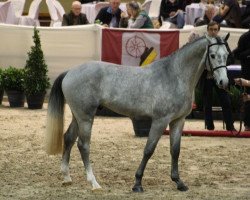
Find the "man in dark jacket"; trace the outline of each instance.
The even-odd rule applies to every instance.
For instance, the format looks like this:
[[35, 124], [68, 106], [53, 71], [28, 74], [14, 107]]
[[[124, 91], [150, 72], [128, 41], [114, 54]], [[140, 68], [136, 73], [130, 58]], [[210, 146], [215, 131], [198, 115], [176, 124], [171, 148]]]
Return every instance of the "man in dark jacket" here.
[[[219, 97], [222, 109], [223, 114], [223, 118], [226, 124], [226, 129], [229, 131], [235, 131], [231, 108], [231, 101], [228, 93], [224, 90], [219, 88], [215, 83], [213, 75], [210, 71], [206, 71], [204, 75], [203, 95], [205, 117], [205, 119], [206, 128], [209, 130], [214, 130], [214, 126], [212, 112], [213, 89], [213, 88]], [[216, 38], [218, 34], [220, 29], [220, 25], [217, 22], [213, 21], [208, 23], [207, 28], [207, 32], [208, 36]]]
[[241, 21], [242, 27], [243, 28], [250, 28], [250, 0], [242, 0], [242, 5], [245, 5], [246, 6], [241, 18], [242, 18], [242, 23]]
[[227, 25], [227, 26], [235, 28], [240, 28], [241, 26], [241, 12], [238, 1], [236, 0], [223, 0], [221, 6], [220, 6], [218, 14], [213, 18], [213, 21], [217, 21], [215, 22], [220, 23], [224, 20], [226, 21]]
[[110, 6], [102, 8], [97, 15], [95, 21], [100, 21], [98, 22], [104, 25], [104, 26], [111, 27], [119, 27], [119, 23], [121, 18], [121, 9], [119, 8], [120, 4], [120, 0], [110, 0]]
[[184, 15], [185, 8], [187, 4], [188, 1], [184, 0], [162, 0], [161, 2], [160, 9], [160, 13], [158, 19], [161, 25], [162, 25], [162, 20], [170, 22], [176, 25], [178, 29], [179, 28], [183, 28], [184, 24], [185, 24]]
[[[243, 34], [239, 39], [237, 48], [233, 51], [233, 53], [236, 59], [240, 60], [241, 64], [241, 69], [242, 77], [245, 79], [250, 80], [250, 29], [249, 31]], [[250, 131], [250, 101], [246, 101], [248, 102], [245, 102], [244, 117], [244, 121], [245, 129], [246, 131]], [[248, 86], [246, 89], [246, 93], [249, 94], [250, 94], [250, 89]]]
[[85, 14], [81, 13], [81, 3], [78, 1], [74, 1], [72, 4], [72, 11], [71, 9], [70, 13], [66, 14], [63, 15], [63, 19], [62, 26], [66, 26], [79, 25], [89, 24], [88, 20]]

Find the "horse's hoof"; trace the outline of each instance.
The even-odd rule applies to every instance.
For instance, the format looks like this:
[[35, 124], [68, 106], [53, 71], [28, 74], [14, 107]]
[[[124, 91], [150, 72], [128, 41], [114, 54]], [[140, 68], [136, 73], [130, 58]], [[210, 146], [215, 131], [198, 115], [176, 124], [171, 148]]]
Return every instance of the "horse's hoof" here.
[[72, 184], [72, 181], [63, 181], [62, 184], [62, 186], [68, 186]]
[[143, 191], [143, 190], [142, 186], [135, 186], [132, 188], [133, 192], [142, 193]]
[[187, 191], [189, 189], [186, 185], [182, 184], [178, 186], [177, 185], [177, 189], [180, 191]]
[[99, 193], [103, 192], [103, 190], [100, 186], [100, 188], [93, 188], [92, 191], [94, 193]]

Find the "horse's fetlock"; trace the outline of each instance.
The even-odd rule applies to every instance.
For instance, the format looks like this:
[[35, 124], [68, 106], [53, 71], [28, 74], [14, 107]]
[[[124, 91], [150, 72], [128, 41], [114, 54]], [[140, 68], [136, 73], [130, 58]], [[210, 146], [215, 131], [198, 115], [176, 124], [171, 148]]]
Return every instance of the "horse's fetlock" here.
[[177, 175], [171, 175], [171, 177], [172, 181], [177, 182], [180, 180], [179, 176]]
[[143, 174], [142, 173], [138, 173], [138, 171], [135, 175], [136, 179], [137, 179], [141, 180], [143, 176]]

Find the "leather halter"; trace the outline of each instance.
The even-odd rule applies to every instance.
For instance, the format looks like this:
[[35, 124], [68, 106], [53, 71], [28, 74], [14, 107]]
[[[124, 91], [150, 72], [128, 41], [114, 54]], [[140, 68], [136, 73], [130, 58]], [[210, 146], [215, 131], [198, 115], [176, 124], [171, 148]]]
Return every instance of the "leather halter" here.
[[215, 43], [208, 45], [207, 49], [207, 53], [205, 61], [206, 69], [207, 67], [207, 60], [209, 64], [209, 68], [212, 73], [213, 76], [214, 72], [215, 71], [221, 68], [226, 68], [227, 70], [226, 65], [222, 65], [214, 68], [212, 67], [210, 58], [209, 53], [210, 47], [217, 45], [225, 45], [229, 53], [231, 52], [229, 48], [227, 43], [221, 42], [217, 40], [217, 43]]

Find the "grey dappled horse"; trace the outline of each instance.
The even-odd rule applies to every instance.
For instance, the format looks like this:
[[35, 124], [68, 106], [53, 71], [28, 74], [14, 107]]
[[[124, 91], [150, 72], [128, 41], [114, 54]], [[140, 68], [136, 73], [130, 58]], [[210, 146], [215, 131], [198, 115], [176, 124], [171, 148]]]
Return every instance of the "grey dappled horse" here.
[[[161, 136], [168, 125], [170, 129], [170, 149], [172, 158], [171, 177], [173, 181], [177, 183], [177, 189], [185, 192], [188, 188], [179, 177], [178, 166], [178, 161], [180, 149], [181, 136], [184, 124], [185, 118], [191, 111], [192, 100], [195, 87], [205, 67], [212, 72], [218, 86], [225, 89], [228, 84], [226, 65], [228, 53], [225, 43], [222, 38], [212, 38], [205, 36], [200, 38], [192, 43], [186, 45], [176, 52], [169, 56], [154, 62], [145, 68], [135, 67], [127, 67], [98, 61], [85, 63], [76, 68], [62, 74], [56, 79], [51, 91], [48, 107], [47, 121], [46, 150], [48, 154], [55, 154], [63, 152], [61, 168], [64, 178], [64, 184], [71, 183], [71, 178], [69, 172], [69, 167], [70, 151], [78, 136], [79, 138], [77, 143], [87, 174], [87, 180], [90, 181], [94, 190], [102, 188], [97, 182], [92, 170], [89, 158], [91, 131], [94, 118], [97, 109], [100, 105], [108, 108], [116, 112], [127, 116], [133, 119], [140, 119], [147, 118], [153, 120], [141, 163], [135, 175], [136, 181], [132, 191], [139, 192], [143, 191], [141, 182], [146, 165], [152, 155]], [[72, 121], [64, 136], [64, 149], [63, 146], [63, 135], [64, 109], [65, 101], [67, 102], [72, 112]]]

